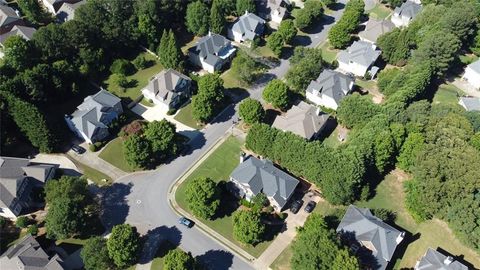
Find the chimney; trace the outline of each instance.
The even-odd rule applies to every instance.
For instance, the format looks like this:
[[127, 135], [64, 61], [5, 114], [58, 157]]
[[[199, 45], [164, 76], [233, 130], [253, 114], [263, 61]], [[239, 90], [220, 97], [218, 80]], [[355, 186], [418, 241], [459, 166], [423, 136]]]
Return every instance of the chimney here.
[[248, 10], [245, 10], [245, 15], [248, 15], [249, 11], [248, 13]]
[[209, 29], [208, 36], [211, 36], [211, 31]]
[[405, 236], [405, 232], [401, 232], [401, 234], [397, 237], [396, 242], [398, 244], [403, 240]]
[[243, 163], [245, 161], [246, 155], [244, 152], [241, 152], [240, 155], [240, 163]]
[[449, 265], [454, 261], [453, 257], [449, 256], [447, 256], [444, 261], [444, 265], [448, 266]]
[[316, 111], [316, 115], [318, 115], [318, 117], [321, 113], [322, 112], [320, 108], [317, 107]]

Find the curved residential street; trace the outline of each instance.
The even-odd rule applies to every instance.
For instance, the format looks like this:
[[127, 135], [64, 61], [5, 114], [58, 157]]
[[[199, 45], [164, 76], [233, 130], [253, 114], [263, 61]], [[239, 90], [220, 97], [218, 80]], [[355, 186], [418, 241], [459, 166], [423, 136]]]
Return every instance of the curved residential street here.
[[[119, 178], [111, 186], [97, 190], [104, 208], [102, 219], [108, 228], [116, 224], [127, 223], [136, 226], [140, 234], [147, 234], [147, 241], [141, 256], [139, 269], [143, 269], [141, 265], [144, 264], [146, 270], [150, 268], [149, 262], [154, 258], [156, 250], [162, 239], [166, 239], [197, 257], [211, 269], [254, 269], [253, 263], [234, 253], [228, 248], [195, 226], [190, 229], [178, 224], [179, 215], [173, 210], [169, 201], [170, 187], [219, 140], [229, 134], [234, 122], [238, 120], [236, 108], [232, 105], [227, 107], [212, 123], [198, 133], [196, 137], [190, 141], [191, 151], [187, 155], [179, 157], [154, 171], [148, 172], [135, 173]], [[319, 24], [318, 29], [313, 29], [307, 37], [302, 37], [303, 46], [316, 47], [326, 41], [328, 31], [335, 21], [341, 16], [346, 0], [339, 0], [339, 8], [331, 14], [326, 15], [324, 21]], [[252, 98], [261, 99], [262, 90], [268, 81], [274, 78], [283, 78], [288, 70], [290, 65], [287, 59], [282, 59], [279, 66], [268, 71], [266, 77], [248, 92]]]

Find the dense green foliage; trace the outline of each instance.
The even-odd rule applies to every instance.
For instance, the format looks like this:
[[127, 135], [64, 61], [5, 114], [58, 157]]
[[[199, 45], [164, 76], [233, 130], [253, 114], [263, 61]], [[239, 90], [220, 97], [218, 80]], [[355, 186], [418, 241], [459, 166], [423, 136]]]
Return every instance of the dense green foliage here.
[[223, 87], [223, 80], [217, 75], [213, 74], [209, 74], [201, 77], [198, 83], [198, 90], [197, 94], [192, 97], [192, 115], [195, 120], [205, 123], [209, 121], [218, 111], [222, 106], [222, 102], [224, 98]]
[[262, 121], [264, 117], [265, 113], [265, 112], [261, 103], [257, 100], [250, 98], [246, 98], [240, 103], [239, 108], [239, 115], [240, 117], [245, 123], [250, 124], [258, 123]]
[[105, 270], [112, 269], [112, 262], [108, 254], [107, 245], [106, 246], [107, 240], [103, 238], [98, 236], [99, 237], [94, 237], [87, 240], [83, 246], [82, 251], [81, 249], [80, 255], [84, 264], [85, 270]]
[[315, 213], [309, 216], [303, 227], [299, 228], [297, 236], [292, 246], [293, 254], [291, 260], [292, 269], [313, 270], [325, 270], [329, 269], [356, 270], [361, 269], [357, 257], [350, 255], [348, 249], [341, 245], [334, 231], [329, 229], [323, 217]]
[[158, 54], [160, 62], [164, 68], [168, 69], [169, 68], [175, 69], [181, 71], [183, 70], [183, 55], [181, 50], [178, 45], [174, 34], [172, 30], [167, 31], [165, 30], [162, 35], [162, 36], [158, 50]]
[[29, 224], [30, 221], [29, 221], [28, 217], [24, 216], [20, 216], [20, 218], [19, 216], [15, 222], [15, 226], [19, 228], [26, 228]]
[[110, 68], [110, 71], [115, 74], [124, 75], [130, 75], [134, 72], [134, 68], [133, 64], [129, 61], [125, 59], [116, 59], [112, 64]]
[[303, 30], [304, 29], [309, 27], [315, 22], [316, 22], [321, 19], [321, 18], [323, 14], [323, 7], [321, 1], [316, 1], [310, 0], [305, 2], [304, 7], [298, 11], [295, 19], [295, 23], [298, 28]]
[[174, 250], [169, 251], [166, 255], [164, 259], [163, 268], [165, 270], [190, 270], [195, 269], [195, 260], [190, 253], [187, 253], [183, 251], [178, 249], [174, 249]]
[[247, 11], [251, 13], [254, 13], [256, 9], [255, 3], [254, 0], [236, 0], [236, 11], [238, 16], [240, 16], [242, 15]]
[[233, 215], [233, 234], [236, 240], [246, 244], [255, 245], [263, 240], [263, 235], [265, 231], [265, 225], [261, 221], [260, 212], [256, 211], [248, 210], [237, 210]]
[[285, 83], [278, 79], [274, 79], [268, 83], [263, 92], [262, 91], [262, 96], [265, 101], [269, 103], [274, 107], [279, 109], [284, 110], [288, 107], [289, 103], [289, 92], [288, 87]]
[[186, 196], [186, 200], [189, 208], [195, 216], [205, 219], [210, 219], [214, 216], [220, 205], [220, 191], [217, 186], [217, 185], [212, 179], [204, 177], [198, 177], [188, 182], [187, 187], [185, 192]]
[[328, 38], [331, 45], [335, 48], [343, 48], [347, 46], [350, 42], [352, 38], [351, 34], [356, 30], [360, 21], [361, 17], [364, 12], [364, 8], [365, 4], [362, 0], [352, 0], [347, 3], [345, 10], [341, 18], [330, 30], [328, 34]]
[[378, 106], [373, 103], [370, 97], [366, 96], [362, 96], [357, 93], [352, 94], [342, 99], [337, 110], [337, 118], [341, 124], [348, 128], [351, 128], [363, 125], [371, 121], [371, 118], [377, 114], [378, 114], [379, 110]]
[[141, 247], [140, 242], [140, 236], [136, 228], [128, 224], [120, 224], [113, 227], [110, 235], [108, 239], [106, 244], [109, 256], [113, 261], [117, 267], [122, 268], [132, 265], [137, 261], [137, 257]]
[[124, 152], [126, 161], [131, 165], [135, 167], [142, 168], [147, 168], [152, 162], [152, 152], [151, 145], [145, 140], [140, 136], [135, 134], [128, 137], [123, 143]]
[[273, 52], [275, 55], [279, 56], [281, 55], [284, 43], [284, 38], [281, 33], [277, 32], [275, 32], [266, 38], [268, 48], [270, 48]]
[[48, 23], [48, 22], [52, 21], [52, 17], [48, 12], [47, 10], [44, 10], [39, 2], [35, 0], [17, 0], [18, 7], [19, 7], [25, 16], [30, 22], [38, 24]]
[[231, 71], [243, 84], [248, 85], [254, 83], [257, 78], [257, 73], [260, 69], [260, 65], [250, 56], [244, 52], [240, 51], [232, 61], [231, 66]]
[[321, 50], [319, 49], [300, 47], [295, 47], [293, 56], [290, 59], [292, 66], [289, 70], [286, 75], [286, 81], [290, 89], [298, 93], [304, 92], [310, 81], [316, 79], [320, 74], [322, 70], [322, 63], [323, 63]]
[[226, 21], [223, 9], [218, 0], [213, 0], [212, 5], [210, 11], [210, 31], [214, 33], [221, 34], [222, 34], [226, 23]]
[[294, 21], [290, 19], [286, 19], [281, 22], [277, 31], [282, 37], [284, 42], [285, 43], [290, 44], [293, 40], [297, 34], [298, 31], [297, 30], [295, 26]]
[[383, 3], [387, 5], [392, 8], [394, 8], [402, 5], [400, 4], [403, 4], [403, 0], [381, 0], [381, 3]]
[[188, 30], [196, 35], [200, 36], [204, 35], [208, 32], [209, 28], [209, 17], [210, 19], [209, 13], [208, 6], [201, 1], [196, 1], [188, 4], [185, 22]]

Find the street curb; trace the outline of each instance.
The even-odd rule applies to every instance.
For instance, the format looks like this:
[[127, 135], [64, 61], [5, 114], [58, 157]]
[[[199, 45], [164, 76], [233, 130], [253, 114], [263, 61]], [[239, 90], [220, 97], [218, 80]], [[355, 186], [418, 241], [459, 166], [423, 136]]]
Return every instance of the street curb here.
[[224, 142], [231, 136], [229, 133], [225, 133], [221, 138], [217, 139], [217, 141], [209, 148], [205, 154], [189, 167], [189, 169], [185, 171], [185, 173], [179, 177], [177, 181], [172, 184], [169, 189], [168, 201], [173, 211], [180, 215], [185, 216], [194, 221], [196, 225], [200, 230], [202, 232], [213, 239], [218, 243], [229, 250], [235, 253], [240, 258], [244, 260], [248, 263], [253, 262], [256, 258], [232, 242], [221, 235], [214, 231], [202, 222], [194, 217], [189, 213], [183, 209], [176, 203], [175, 196], [177, 188], [181, 185], [194, 170], [205, 160]]

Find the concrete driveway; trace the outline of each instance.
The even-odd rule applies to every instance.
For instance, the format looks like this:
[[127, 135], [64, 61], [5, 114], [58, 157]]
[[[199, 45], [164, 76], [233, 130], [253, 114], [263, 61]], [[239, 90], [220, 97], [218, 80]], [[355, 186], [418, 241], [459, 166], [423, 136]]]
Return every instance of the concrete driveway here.
[[33, 162], [51, 164], [55, 164], [59, 165], [59, 168], [63, 170], [66, 175], [75, 176], [80, 176], [81, 174], [75, 164], [69, 159], [63, 155], [49, 154], [42, 154], [40, 153], [35, 156], [31, 161]]
[[160, 121], [165, 119], [172, 123], [176, 124], [176, 131], [181, 134], [187, 137], [191, 140], [200, 135], [199, 131], [184, 124], [174, 119], [175, 115], [167, 115], [167, 110], [160, 106], [147, 107], [139, 103], [139, 104], [135, 105], [131, 110], [138, 115], [139, 115], [149, 122], [156, 121]]

